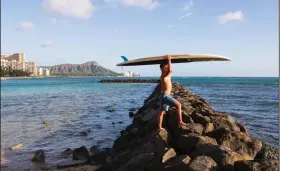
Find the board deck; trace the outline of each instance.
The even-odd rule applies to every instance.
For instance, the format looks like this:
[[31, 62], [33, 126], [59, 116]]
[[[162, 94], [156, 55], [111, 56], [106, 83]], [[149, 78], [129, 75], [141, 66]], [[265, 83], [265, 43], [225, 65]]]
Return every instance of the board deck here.
[[[231, 61], [231, 59], [230, 58], [218, 55], [206, 54], [171, 54], [171, 62], [174, 63], [185, 63], [194, 62], [213, 61]], [[146, 65], [151, 65], [160, 64], [167, 59], [166, 55], [161, 55], [163, 56], [158, 56], [148, 57], [131, 60], [126, 61], [118, 64], [115, 66], [127, 66]]]

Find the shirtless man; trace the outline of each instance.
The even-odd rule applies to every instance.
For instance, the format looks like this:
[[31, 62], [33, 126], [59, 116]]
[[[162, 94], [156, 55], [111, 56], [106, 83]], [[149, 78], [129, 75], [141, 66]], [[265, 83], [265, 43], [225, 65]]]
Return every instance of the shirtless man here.
[[164, 115], [167, 110], [168, 112], [169, 107], [172, 105], [176, 107], [176, 109], [178, 117], [178, 125], [181, 126], [183, 125], [186, 126], [188, 125], [182, 121], [182, 117], [181, 112], [182, 114], [181, 108], [181, 104], [175, 99], [170, 95], [172, 87], [171, 78], [172, 73], [171, 62], [171, 57], [169, 54], [167, 57], [167, 62], [165, 62], [160, 65], [161, 72], [161, 85], [162, 91], [160, 97], [160, 108], [158, 124], [158, 128], [161, 130], [163, 129], [162, 126], [163, 115]]

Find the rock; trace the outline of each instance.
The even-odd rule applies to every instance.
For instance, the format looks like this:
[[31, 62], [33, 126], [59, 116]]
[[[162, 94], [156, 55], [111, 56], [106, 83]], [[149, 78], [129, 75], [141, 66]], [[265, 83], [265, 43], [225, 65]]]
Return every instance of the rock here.
[[141, 116], [141, 120], [144, 122], [151, 120], [153, 120], [151, 119], [158, 116], [158, 111], [150, 108], [145, 111], [144, 112], [145, 114]]
[[68, 167], [72, 167], [82, 165], [88, 164], [86, 163], [89, 161], [85, 160], [77, 160], [73, 161], [64, 161], [57, 164], [57, 169], [67, 168]]
[[90, 147], [90, 151], [93, 155], [94, 154], [100, 151], [100, 150], [97, 146], [94, 146]]
[[67, 155], [72, 155], [73, 153], [72, 149], [69, 148], [67, 149], [61, 153], [63, 154], [61, 155], [69, 156]]
[[214, 129], [214, 125], [211, 123], [207, 123], [205, 127], [204, 128], [203, 133], [204, 135], [208, 133], [213, 131]]
[[134, 113], [133, 112], [129, 112], [129, 116], [130, 118], [134, 117]]
[[252, 157], [253, 158], [255, 157], [258, 151], [260, 151], [261, 147], [262, 147], [262, 143], [258, 140], [249, 136], [248, 134], [241, 132], [230, 131], [224, 128], [219, 128], [207, 134], [207, 135], [216, 139], [218, 144], [227, 147], [236, 152], [240, 154], [246, 154]]
[[87, 132], [83, 131], [81, 133], [80, 131], [80, 136], [87, 136], [89, 134]]
[[192, 159], [193, 158], [200, 156], [208, 156], [215, 160], [215, 161], [219, 166], [221, 170], [233, 170], [234, 161], [235, 162], [241, 160], [249, 160], [253, 159], [249, 156], [245, 155], [241, 155], [237, 153], [230, 150], [229, 148], [222, 146], [210, 144], [204, 144], [199, 146], [198, 147], [198, 148], [190, 153], [189, 155]]
[[164, 163], [171, 158], [176, 156], [176, 153], [174, 149], [173, 148], [169, 148], [165, 153], [162, 158], [162, 163]]
[[236, 171], [279, 171], [279, 160], [255, 160], [251, 161], [239, 161], [235, 162], [234, 166], [235, 170]]
[[179, 155], [181, 156], [176, 156], [170, 159], [164, 163], [164, 169], [162, 170], [167, 171], [186, 171], [184, 170], [188, 171], [187, 168], [188, 168], [188, 164], [190, 161], [190, 157], [187, 155]]
[[108, 109], [108, 112], [115, 112], [116, 110], [112, 108], [113, 109]]
[[73, 150], [73, 160], [88, 160], [90, 156], [90, 155], [86, 147], [84, 146], [79, 147], [81, 148], [77, 148]]
[[215, 129], [220, 128], [225, 128], [232, 131], [240, 131], [240, 128], [234, 123], [233, 122], [230, 118], [229, 116], [228, 118], [228, 114], [219, 112], [217, 112], [211, 115], [208, 116], [211, 118], [211, 122], [213, 123]]
[[239, 127], [241, 132], [248, 134], [248, 132], [245, 126], [238, 122], [235, 122], [238, 127]]
[[270, 159], [279, 160], [279, 149], [272, 147], [270, 145], [263, 143], [262, 142], [262, 147], [260, 151], [256, 154], [255, 159], [255, 160], [264, 159]]
[[105, 150], [101, 150], [95, 153], [89, 157], [89, 163], [93, 165], [97, 165], [102, 164], [102, 165], [107, 163], [107, 161], [106, 160], [109, 155], [108, 152], [105, 151]]
[[16, 150], [22, 147], [24, 145], [22, 144], [17, 144], [17, 145], [10, 147], [9, 146], [9, 150]]
[[124, 123], [124, 121], [120, 121], [117, 123], [122, 124]]
[[197, 156], [199, 157], [195, 157], [193, 160], [192, 159], [188, 165], [188, 171], [218, 171], [219, 169], [217, 164], [211, 157], [205, 156]]
[[129, 109], [130, 112], [132, 112], [136, 111], [136, 108], [133, 108]]
[[44, 150], [40, 149], [41, 150], [37, 150], [34, 155], [32, 159], [32, 162], [45, 162], [45, 154]]
[[188, 126], [182, 126], [178, 128], [178, 129], [181, 135], [182, 134], [186, 134], [193, 133], [201, 135], [203, 131], [203, 126], [201, 124], [197, 123], [191, 123], [193, 124], [189, 124]]
[[202, 116], [201, 114], [196, 111], [194, 111], [191, 115], [192, 118], [195, 123], [199, 123], [205, 126], [206, 124], [211, 122], [211, 121], [210, 117], [206, 116]]
[[217, 145], [217, 143], [215, 139], [206, 136], [202, 136], [194, 134], [195, 135], [181, 135], [175, 138], [174, 143], [176, 145], [177, 149], [178, 150], [182, 153], [187, 153], [187, 154], [196, 149], [197, 146], [204, 144], [210, 144]]
[[115, 125], [115, 122], [112, 122], [112, 125]]
[[140, 153], [140, 154], [136, 156], [129, 160], [126, 164], [121, 166], [121, 167], [116, 170], [117, 171], [122, 171], [137, 170], [144, 169], [147, 164], [151, 161], [153, 160], [154, 156], [154, 154], [152, 153]]
[[43, 124], [50, 124], [50, 122], [48, 121], [43, 121]]

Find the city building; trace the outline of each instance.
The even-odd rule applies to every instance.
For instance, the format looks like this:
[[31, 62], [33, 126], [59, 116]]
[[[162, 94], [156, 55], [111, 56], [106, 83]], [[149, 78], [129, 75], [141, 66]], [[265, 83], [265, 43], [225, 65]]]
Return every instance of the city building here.
[[47, 68], [43, 68], [39, 67], [41, 68], [37, 68], [37, 75], [40, 76], [49, 76], [50, 74], [50, 70]]
[[130, 71], [128, 72], [124, 72], [123, 75], [125, 77], [138, 77], [141, 75]]
[[18, 70], [23, 70], [31, 73], [31, 76], [37, 76], [37, 69], [35, 63], [36, 62], [29, 62], [25, 61], [25, 54], [23, 53], [16, 53], [14, 54], [1, 54], [1, 67], [11, 67], [11, 69]]

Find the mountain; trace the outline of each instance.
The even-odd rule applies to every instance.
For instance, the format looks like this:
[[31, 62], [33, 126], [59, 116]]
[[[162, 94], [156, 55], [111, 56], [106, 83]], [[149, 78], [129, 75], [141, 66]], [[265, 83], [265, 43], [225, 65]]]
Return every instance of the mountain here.
[[63, 76], [115, 76], [122, 75], [119, 73], [115, 73], [117, 72], [112, 71], [101, 66], [96, 62], [95, 61], [92, 61], [81, 64], [64, 64], [52, 66], [45, 67], [43, 68], [48, 68], [50, 71], [50, 75]]

